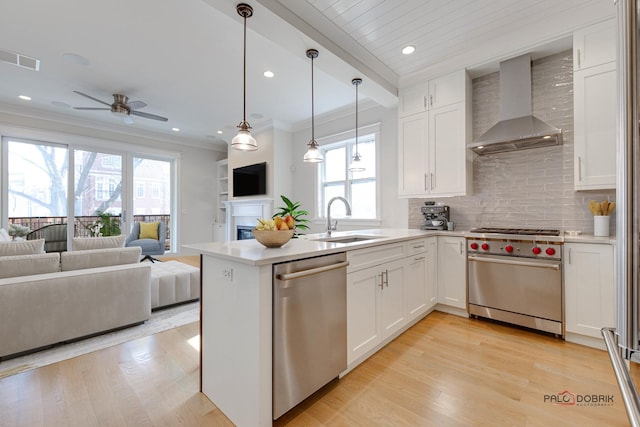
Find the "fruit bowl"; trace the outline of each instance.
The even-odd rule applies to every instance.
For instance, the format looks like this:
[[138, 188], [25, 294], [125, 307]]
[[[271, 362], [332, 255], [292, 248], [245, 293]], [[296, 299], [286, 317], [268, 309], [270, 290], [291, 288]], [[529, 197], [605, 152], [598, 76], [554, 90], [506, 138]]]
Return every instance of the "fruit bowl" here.
[[282, 246], [288, 242], [292, 237], [294, 233], [294, 230], [259, 230], [253, 229], [252, 232], [256, 239], [259, 243], [268, 248], [277, 248]]

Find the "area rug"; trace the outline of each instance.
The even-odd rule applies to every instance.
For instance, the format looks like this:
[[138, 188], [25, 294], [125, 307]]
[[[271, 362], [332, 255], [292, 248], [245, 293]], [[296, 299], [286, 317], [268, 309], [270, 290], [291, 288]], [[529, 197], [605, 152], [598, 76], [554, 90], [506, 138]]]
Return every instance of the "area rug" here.
[[152, 312], [150, 319], [143, 324], [97, 336], [58, 346], [49, 349], [0, 362], [0, 379], [9, 376], [92, 352], [174, 328], [187, 324], [198, 321], [200, 314], [200, 302], [194, 302]]

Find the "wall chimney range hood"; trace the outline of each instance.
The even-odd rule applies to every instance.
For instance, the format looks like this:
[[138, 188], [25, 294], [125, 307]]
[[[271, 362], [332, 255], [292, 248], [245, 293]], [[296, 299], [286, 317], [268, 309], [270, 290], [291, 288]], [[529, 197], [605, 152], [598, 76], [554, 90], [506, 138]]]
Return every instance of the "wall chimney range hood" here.
[[500, 63], [500, 121], [478, 138], [468, 145], [468, 148], [481, 155], [528, 149], [545, 147], [562, 144], [563, 139], [561, 130], [539, 119], [532, 115], [531, 86], [531, 60], [529, 55], [527, 54]]

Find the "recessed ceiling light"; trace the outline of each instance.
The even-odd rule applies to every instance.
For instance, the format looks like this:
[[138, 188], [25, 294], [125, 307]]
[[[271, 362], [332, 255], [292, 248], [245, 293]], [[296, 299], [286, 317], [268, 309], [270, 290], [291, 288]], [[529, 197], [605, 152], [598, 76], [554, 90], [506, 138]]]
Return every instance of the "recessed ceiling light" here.
[[270, 78], [274, 77], [274, 73], [272, 71], [268, 70], [267, 70], [265, 71], [264, 71], [263, 75], [268, 78]]
[[171, 130], [175, 132], [179, 132], [180, 130], [179, 128], [175, 127], [174, 126]]
[[217, 133], [218, 134], [223, 134], [223, 131], [222, 130], [218, 130]]
[[18, 97], [23, 100], [30, 101], [32, 98], [28, 96], [24, 95], [19, 95]]
[[405, 46], [402, 50], [402, 54], [407, 55], [411, 54], [415, 52], [415, 46], [409, 45], [407, 46]]

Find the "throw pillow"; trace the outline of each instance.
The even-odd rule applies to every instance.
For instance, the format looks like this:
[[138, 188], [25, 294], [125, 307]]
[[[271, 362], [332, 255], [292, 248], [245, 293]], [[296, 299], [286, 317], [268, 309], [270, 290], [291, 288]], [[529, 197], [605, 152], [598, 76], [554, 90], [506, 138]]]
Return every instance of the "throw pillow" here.
[[80, 250], [102, 249], [111, 248], [117, 248], [124, 247], [125, 237], [123, 234], [118, 236], [96, 237], [83, 237], [73, 238], [73, 251]]
[[6, 278], [32, 275], [58, 272], [60, 265], [60, 257], [59, 253], [47, 253], [43, 254], [17, 255], [0, 257], [0, 278]]
[[0, 228], [0, 241], [4, 241], [7, 242], [11, 240], [11, 239], [8, 233], [4, 228]]
[[149, 222], [151, 223], [140, 222], [140, 230], [139, 239], [150, 239], [159, 240], [159, 222]]
[[39, 239], [35, 240], [15, 241], [0, 242], [0, 256], [5, 256], [24, 255], [45, 253], [44, 248], [45, 239]]

